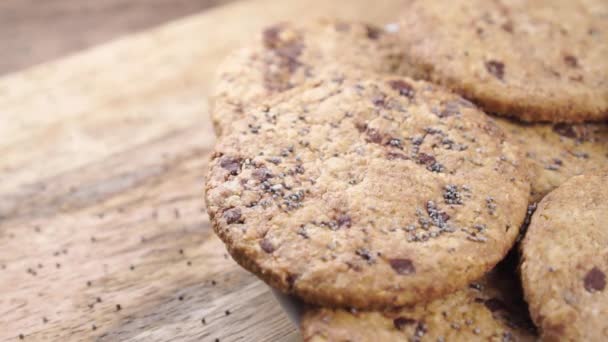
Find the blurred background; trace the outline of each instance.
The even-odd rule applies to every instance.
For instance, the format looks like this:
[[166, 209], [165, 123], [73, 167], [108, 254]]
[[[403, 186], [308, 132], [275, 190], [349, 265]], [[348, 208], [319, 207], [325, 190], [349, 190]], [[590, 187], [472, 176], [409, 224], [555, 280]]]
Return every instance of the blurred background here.
[[0, 4], [0, 75], [24, 69], [29, 66], [55, 59], [127, 34], [143, 30], [174, 19], [209, 9], [236, 0], [53, 0], [2, 0]]

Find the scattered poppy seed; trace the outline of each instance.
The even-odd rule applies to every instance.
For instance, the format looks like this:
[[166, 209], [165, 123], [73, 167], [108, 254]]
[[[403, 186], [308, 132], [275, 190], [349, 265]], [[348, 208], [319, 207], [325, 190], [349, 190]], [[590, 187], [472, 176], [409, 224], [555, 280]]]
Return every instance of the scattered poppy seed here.
[[43, 265], [39, 263], [38, 265], [37, 265], [39, 269], [43, 268]]
[[97, 329], [96, 325], [92, 325], [92, 329], [93, 331]]
[[212, 286], [215, 286], [217, 284], [215, 280], [212, 280], [211, 283]]
[[206, 324], [206, 320], [207, 319], [203, 318], [202, 317], [201, 322], [204, 326]]
[[226, 310], [225, 313], [226, 316], [229, 316], [231, 314], [230, 310]]
[[23, 334], [19, 334], [19, 339], [23, 340], [24, 339], [24, 335]]
[[49, 320], [45, 317], [42, 318], [43, 323], [47, 323], [48, 321]]
[[192, 264], [192, 262], [191, 261], [187, 261], [187, 266], [191, 266]]
[[92, 284], [92, 282], [91, 281], [87, 281], [87, 283], [86, 283], [89, 288]]
[[183, 249], [181, 249], [178, 251], [180, 252], [178, 253], [183, 255], [184, 253]]
[[97, 297], [96, 300], [97, 303], [101, 303], [102, 301], [100, 297]]
[[215, 342], [220, 342], [220, 340], [221, 339], [217, 338], [216, 337]]
[[116, 311], [120, 311], [122, 308], [120, 304], [116, 304]]
[[61, 264], [60, 263], [56, 263], [56, 267], [57, 269], [61, 268]]
[[91, 242], [94, 243], [96, 242], [96, 238], [94, 237], [95, 236], [91, 237]]
[[130, 269], [132, 272], [135, 268], [134, 265], [130, 265]]
[[185, 296], [181, 295], [178, 297], [178, 300], [183, 301], [184, 297]]

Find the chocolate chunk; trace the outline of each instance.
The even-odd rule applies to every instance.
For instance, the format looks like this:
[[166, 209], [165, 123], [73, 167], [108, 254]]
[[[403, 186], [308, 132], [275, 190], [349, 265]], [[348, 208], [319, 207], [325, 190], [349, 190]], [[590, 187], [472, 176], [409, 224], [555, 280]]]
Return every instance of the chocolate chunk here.
[[351, 228], [352, 220], [350, 216], [345, 214], [342, 214], [338, 216], [336, 220], [339, 227]]
[[241, 219], [241, 210], [238, 208], [227, 209], [223, 214], [223, 216], [227, 223], [227, 224], [240, 223], [244, 223]]
[[485, 300], [484, 304], [491, 312], [502, 311], [506, 311], [506, 307], [505, 303], [500, 300], [496, 298], [490, 298], [492, 299]]
[[413, 87], [408, 83], [402, 80], [392, 80], [388, 82], [391, 88], [399, 92], [400, 95], [403, 96], [410, 98], [413, 98], [415, 93]]
[[399, 330], [403, 330], [406, 326], [414, 324], [418, 321], [415, 320], [407, 317], [398, 317], [393, 320], [393, 324], [395, 328]]
[[275, 247], [269, 240], [264, 238], [265, 239], [260, 240], [259, 243], [259, 244], [263, 251], [269, 254], [273, 253], [274, 252], [276, 248]]
[[409, 259], [404, 259], [398, 258], [396, 259], [390, 259], [389, 261], [390, 265], [396, 273], [400, 274], [401, 275], [407, 275], [415, 273], [415, 268], [413, 262]]
[[485, 61], [485, 66], [488, 72], [500, 80], [503, 80], [504, 74], [504, 63], [495, 60], [491, 60], [486, 62]]
[[221, 167], [229, 171], [231, 175], [236, 175], [239, 173], [241, 165], [240, 166], [241, 160], [242, 159], [233, 157], [226, 156], [221, 159], [220, 164]]
[[597, 267], [593, 267], [590, 271], [588, 271], [584, 278], [584, 288], [589, 292], [599, 291], [603, 291], [606, 285], [606, 278], [604, 273], [599, 269]]
[[570, 67], [574, 68], [578, 67], [578, 61], [576, 57], [571, 55], [565, 55], [564, 58], [564, 62]]

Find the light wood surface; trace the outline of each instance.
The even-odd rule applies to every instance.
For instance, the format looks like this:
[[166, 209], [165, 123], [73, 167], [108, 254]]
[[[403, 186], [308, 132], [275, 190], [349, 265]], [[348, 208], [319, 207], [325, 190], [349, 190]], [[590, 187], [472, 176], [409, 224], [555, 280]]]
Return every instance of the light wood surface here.
[[297, 330], [287, 319], [264, 284], [237, 266], [226, 254], [224, 248], [211, 231], [202, 198], [203, 178], [214, 139], [207, 111], [207, 99], [216, 65], [230, 50], [244, 42], [262, 26], [283, 19], [303, 20], [321, 15], [360, 19], [381, 23], [391, 21], [399, 7], [399, 0], [366, 1], [362, 0], [309, 0], [285, 1], [257, 0], [234, 3], [113, 42], [69, 58], [0, 78], [0, 341], [70, 341], [91, 340], [114, 341], [282, 341], [297, 340]]
[[208, 9], [234, 0], [58, 0], [1, 0], [0, 8], [0, 74], [4, 74], [43, 62], [58, 58], [129, 33], [134, 33], [180, 17]]

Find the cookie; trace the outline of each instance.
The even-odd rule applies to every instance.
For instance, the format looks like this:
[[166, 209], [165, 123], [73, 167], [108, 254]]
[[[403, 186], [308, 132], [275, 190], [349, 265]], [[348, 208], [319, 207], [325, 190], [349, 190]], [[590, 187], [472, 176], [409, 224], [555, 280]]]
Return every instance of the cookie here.
[[530, 180], [532, 191], [532, 200], [536, 202], [541, 200], [545, 195], [572, 177], [596, 169], [608, 168], [608, 124], [602, 123], [572, 124], [525, 124], [503, 118], [496, 118], [498, 125], [505, 132], [508, 140], [519, 147], [523, 152], [529, 164]]
[[536, 330], [528, 315], [527, 308], [522, 298], [520, 286], [513, 274], [495, 270], [463, 289], [431, 302], [403, 308], [383, 311], [364, 311], [322, 308], [311, 308], [306, 311], [300, 325], [302, 337], [305, 342], [314, 342], [333, 341], [337, 342], [398, 341], [531, 341], [537, 341]]
[[463, 287], [492, 268], [512, 246], [525, 215], [530, 188], [517, 150], [507, 142], [493, 120], [467, 101], [432, 84], [399, 77], [368, 76], [357, 78], [347, 73], [325, 77], [315, 84], [295, 88], [263, 106], [246, 112], [241, 129], [221, 138], [212, 157], [206, 185], [207, 208], [214, 228], [236, 261], [274, 287], [315, 304], [368, 308], [409, 304], [434, 298]]
[[445, 85], [482, 106], [485, 111], [516, 117], [527, 122], [569, 122], [596, 121], [608, 119], [608, 32], [608, 2], [603, 0], [547, 0], [527, 1], [445, 0], [435, 1], [411, 0], [401, 15], [399, 36], [403, 45], [403, 50], [409, 62], [416, 66], [416, 76]]
[[608, 273], [608, 209], [608, 171], [604, 171], [574, 177], [549, 194], [540, 202], [531, 222], [521, 247], [522, 256], [521, 273], [525, 297], [528, 302], [531, 315], [545, 341], [604, 341], [608, 339], [608, 289], [606, 289], [606, 273]]
[[237, 119], [243, 116], [243, 112], [247, 106], [270, 95], [283, 92], [316, 77], [325, 70], [334, 68], [351, 67], [354, 71], [388, 73], [395, 72], [402, 63], [403, 58], [400, 50], [395, 43], [396, 37], [378, 27], [369, 24], [326, 19], [321, 19], [306, 25], [299, 25], [288, 23], [280, 23], [266, 28], [247, 46], [230, 55], [219, 67], [216, 86], [211, 99], [212, 105], [211, 115], [217, 135], [221, 135], [227, 132]]

